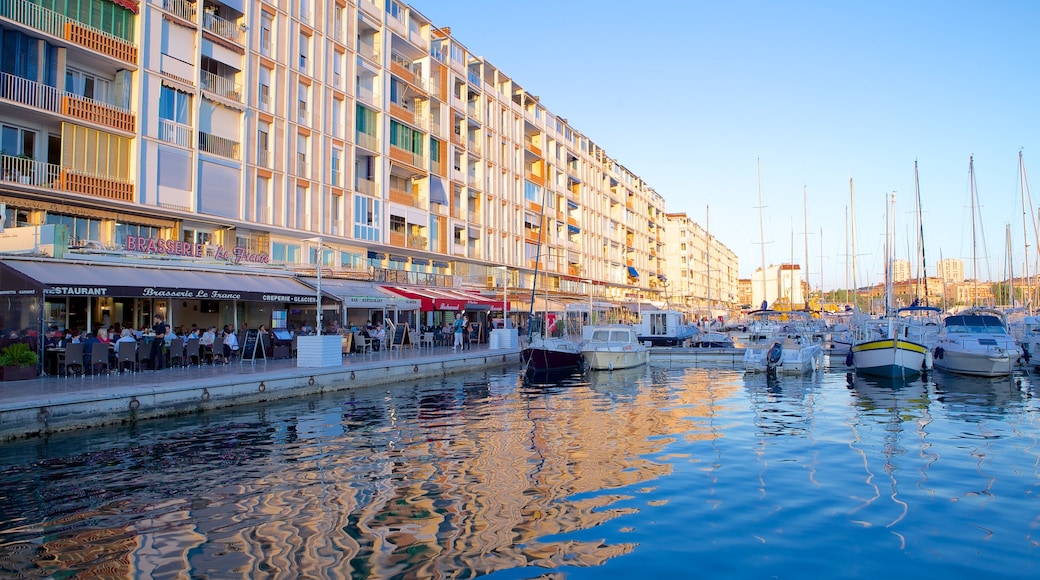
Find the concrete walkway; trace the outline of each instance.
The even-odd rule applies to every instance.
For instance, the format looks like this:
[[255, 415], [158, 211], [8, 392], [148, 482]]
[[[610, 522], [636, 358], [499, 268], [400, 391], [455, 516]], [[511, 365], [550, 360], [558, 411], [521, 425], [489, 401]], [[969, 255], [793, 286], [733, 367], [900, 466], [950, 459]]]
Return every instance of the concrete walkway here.
[[345, 355], [341, 366], [312, 368], [298, 367], [295, 358], [233, 362], [226, 365], [200, 365], [134, 373], [107, 373], [97, 376], [45, 377], [24, 381], [0, 382], [0, 441], [102, 425], [199, 412], [207, 409], [405, 381], [410, 382], [457, 373], [519, 364], [519, 348], [489, 349], [487, 345], [477, 345], [471, 349], [458, 352], [444, 346]]

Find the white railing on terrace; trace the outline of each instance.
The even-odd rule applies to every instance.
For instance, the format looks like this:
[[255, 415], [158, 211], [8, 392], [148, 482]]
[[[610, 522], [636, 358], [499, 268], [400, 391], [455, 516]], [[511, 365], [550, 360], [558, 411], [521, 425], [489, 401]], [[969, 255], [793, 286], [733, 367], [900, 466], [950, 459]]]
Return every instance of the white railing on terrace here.
[[362, 57], [374, 62], [378, 62], [380, 55], [378, 50], [374, 44], [367, 43], [361, 40], [358, 45], [358, 52]]
[[126, 39], [96, 28], [78, 20], [70, 18], [63, 14], [45, 8], [28, 0], [5, 0], [0, 3], [0, 17], [4, 17], [59, 38], [65, 38], [64, 29], [66, 24], [71, 22], [118, 42], [136, 46], [132, 40]]
[[356, 131], [356, 144], [370, 150], [377, 151], [379, 146], [379, 142], [377, 137], [369, 134], [358, 131]]
[[132, 114], [131, 110], [116, 106], [109, 103], [81, 96], [74, 93], [58, 91], [56, 88], [7, 73], [0, 73], [0, 99], [5, 99], [58, 114], [62, 113], [62, 100], [65, 96], [97, 106], [128, 114]]
[[357, 98], [368, 104], [377, 104], [378, 93], [369, 88], [365, 87], [359, 87], [356, 94]]
[[366, 195], [374, 195], [375, 191], [375, 183], [374, 181], [362, 178], [357, 178], [355, 182], [355, 190], [359, 193]]
[[239, 159], [239, 150], [240, 144], [236, 141], [227, 138], [214, 135], [207, 133], [199, 132], [199, 149], [203, 151], [224, 157], [234, 159]]
[[203, 28], [217, 35], [242, 45], [241, 39], [244, 31], [238, 24], [227, 20], [219, 16], [207, 12], [203, 18]]
[[163, 0], [162, 5], [165, 10], [182, 19], [195, 22], [196, 6], [195, 2], [189, 2], [186, 0]]
[[215, 74], [208, 71], [200, 71], [200, 80], [201, 88], [203, 89], [240, 102], [242, 101], [241, 85], [232, 80]]
[[158, 138], [163, 141], [186, 147], [190, 147], [192, 142], [192, 134], [193, 130], [191, 126], [186, 125], [165, 119], [159, 119]]
[[6, 155], [0, 155], [0, 181], [53, 189], [60, 189], [60, 184], [58, 178], [60, 174], [60, 166], [26, 158]]

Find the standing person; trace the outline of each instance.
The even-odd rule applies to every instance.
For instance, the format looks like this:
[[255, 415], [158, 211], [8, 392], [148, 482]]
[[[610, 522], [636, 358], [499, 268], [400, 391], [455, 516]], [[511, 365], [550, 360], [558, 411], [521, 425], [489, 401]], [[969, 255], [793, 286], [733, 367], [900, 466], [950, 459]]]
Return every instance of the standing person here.
[[462, 322], [463, 338], [462, 347], [464, 350], [468, 348], [470, 343], [469, 339], [471, 330], [468, 315], [463, 315], [463, 324]]
[[156, 314], [153, 319], [154, 324], [152, 330], [154, 336], [152, 341], [150, 353], [150, 361], [153, 370], [161, 370], [164, 366], [164, 359], [163, 348], [166, 342], [166, 336], [168, 331], [168, 327], [164, 321], [164, 317], [160, 314]]
[[456, 313], [453, 328], [454, 339], [453, 350], [454, 351], [463, 347], [463, 327], [464, 323], [461, 313]]

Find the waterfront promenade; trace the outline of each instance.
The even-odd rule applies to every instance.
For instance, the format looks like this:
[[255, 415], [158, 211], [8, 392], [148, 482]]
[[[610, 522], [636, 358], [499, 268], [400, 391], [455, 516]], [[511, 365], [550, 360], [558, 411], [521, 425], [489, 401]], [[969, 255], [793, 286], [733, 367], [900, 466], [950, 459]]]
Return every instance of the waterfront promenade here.
[[46, 376], [24, 381], [0, 382], [0, 442], [23, 437], [43, 436], [50, 433], [203, 411], [214, 408], [394, 383], [406, 384], [462, 372], [519, 365], [519, 348], [491, 349], [486, 345], [475, 345], [470, 349], [456, 353], [448, 346], [397, 349], [366, 354], [344, 354], [341, 366], [321, 367], [298, 367], [296, 359], [245, 360], [223, 365], [198, 365], [132, 373], [105, 373], [95, 376]]

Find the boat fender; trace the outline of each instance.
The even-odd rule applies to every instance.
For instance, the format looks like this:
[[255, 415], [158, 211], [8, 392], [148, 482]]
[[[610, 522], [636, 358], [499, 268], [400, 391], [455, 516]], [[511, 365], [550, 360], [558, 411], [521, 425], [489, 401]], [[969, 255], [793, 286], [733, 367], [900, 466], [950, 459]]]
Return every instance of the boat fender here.
[[940, 346], [935, 348], [934, 355], [934, 359], [938, 360], [942, 360], [944, 355], [944, 349]]
[[852, 350], [850, 349], [847, 353], [846, 357], [845, 358], [845, 365], [850, 367], [853, 366], [854, 360], [854, 356]]
[[767, 367], [774, 367], [780, 363], [782, 357], [783, 351], [782, 345], [779, 343], [774, 343], [770, 349], [767, 356]]

